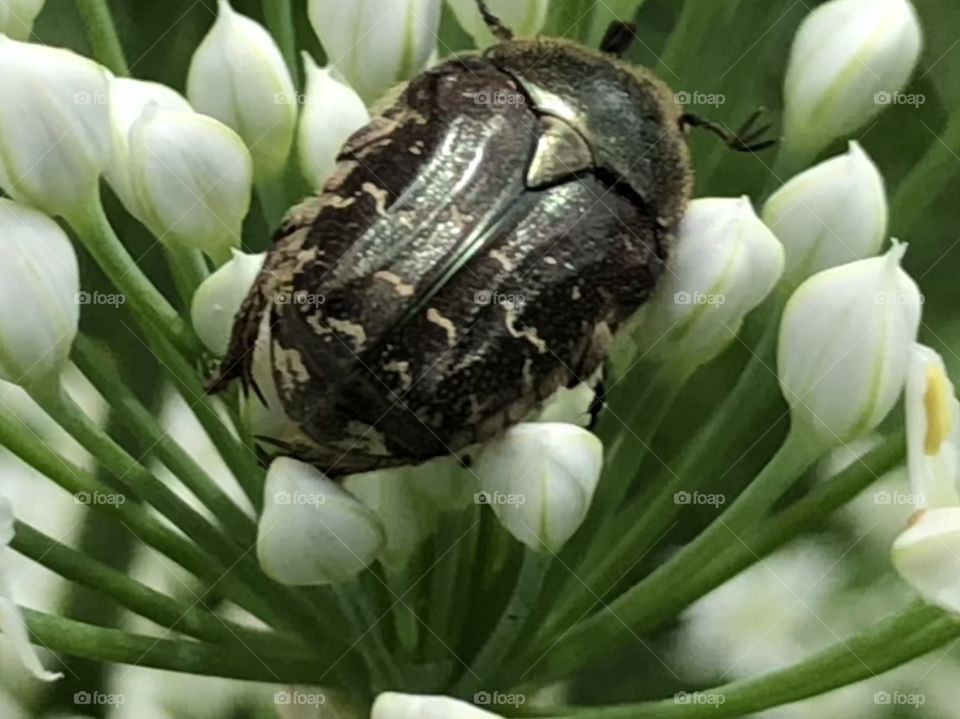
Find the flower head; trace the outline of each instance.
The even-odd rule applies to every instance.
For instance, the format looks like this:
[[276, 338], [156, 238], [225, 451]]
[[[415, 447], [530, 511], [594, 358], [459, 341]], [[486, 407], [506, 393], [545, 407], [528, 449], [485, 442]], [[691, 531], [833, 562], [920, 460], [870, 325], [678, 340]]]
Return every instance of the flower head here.
[[37, 210], [7, 199], [0, 199], [0, 249], [4, 258], [0, 265], [0, 379], [25, 386], [55, 383], [67, 361], [78, 328], [80, 296], [79, 271], [75, 252], [69, 239], [57, 223]]
[[802, 157], [812, 157], [834, 140], [857, 130], [890, 103], [890, 97], [904, 88], [919, 57], [922, 41], [920, 25], [915, 11], [909, 0], [832, 0], [818, 7], [804, 20], [794, 40], [787, 71], [784, 98], [786, 109], [784, 139], [786, 150]]
[[252, 185], [252, 166], [250, 156], [243, 142], [230, 128], [211, 118], [194, 113], [161, 111], [151, 106], [134, 125], [130, 133], [130, 181], [142, 219], [161, 241], [176, 246], [200, 249], [217, 260], [223, 260], [229, 248], [239, 245], [243, 220], [250, 206]]
[[303, 53], [307, 76], [306, 98], [299, 125], [298, 149], [301, 167], [312, 187], [319, 191], [334, 169], [339, 151], [350, 135], [369, 122], [370, 116], [362, 100], [352, 88], [334, 76], [332, 67], [320, 68], [308, 53]]
[[110, 161], [113, 146], [109, 117], [109, 80], [106, 71], [95, 63], [67, 50], [18, 42], [0, 35], [0, 141], [0, 185], [12, 198], [35, 206], [52, 215], [69, 214], [93, 197], [100, 177]]
[[883, 179], [879, 171], [869, 157], [856, 142], [851, 142], [847, 153], [821, 163], [791, 179], [772, 195], [763, 208], [763, 220], [783, 244], [786, 256], [785, 282], [792, 288], [814, 273], [839, 265], [876, 255], [887, 236], [888, 210]]
[[444, 696], [424, 696], [393, 693], [383, 693], [378, 696], [372, 708], [371, 719], [501, 719], [499, 715], [488, 712], [461, 701]]
[[[537, 35], [544, 26], [550, 4], [549, 0], [488, 0], [488, 9], [519, 37], [531, 37]], [[473, 38], [478, 47], [485, 47], [494, 43], [495, 39], [480, 14], [476, 0], [447, 0], [462, 28]]]
[[366, 101], [373, 101], [396, 84], [411, 77], [425, 67], [436, 47], [441, 11], [441, 0], [367, 0], [361, 3], [343, 3], [338, 0], [309, 0], [308, 7], [310, 20], [326, 51], [330, 62]]
[[227, 0], [220, 0], [217, 20], [193, 56], [187, 80], [187, 95], [196, 110], [215, 118], [234, 130], [241, 136], [252, 154], [258, 181], [275, 180], [282, 172], [293, 144], [297, 119], [297, 96], [290, 74], [279, 49], [269, 32], [258, 23], [234, 11]]
[[265, 572], [281, 583], [300, 586], [306, 585], [337, 584], [351, 579], [376, 559], [384, 544], [384, 530], [376, 514], [339, 485], [309, 465], [289, 458], [278, 458], [272, 462], [266, 478], [264, 510], [260, 518], [257, 545], [257, 555]]
[[828, 447], [856, 439], [874, 430], [890, 411], [900, 395], [905, 383], [910, 353], [919, 328], [922, 298], [916, 284], [899, 266], [907, 246], [896, 244], [884, 256], [862, 260], [823, 271], [804, 282], [788, 302], [782, 320], [778, 355], [779, 377], [782, 389], [790, 404], [794, 422]]
[[683, 364], [683, 371], [691, 370], [713, 358], [736, 337], [744, 317], [762, 301], [777, 283], [783, 269], [784, 255], [782, 245], [756, 215], [749, 200], [745, 198], [706, 198], [691, 202], [678, 230], [675, 250], [668, 269], [661, 278], [653, 297], [641, 310], [636, 321], [642, 351], [670, 364]]
[[484, 446], [480, 453], [474, 470], [480, 481], [480, 490], [476, 501], [490, 505], [502, 525], [515, 537], [533, 550], [558, 552], [579, 527], [587, 514], [602, 469], [603, 448], [599, 438], [576, 425], [557, 423], [523, 423], [510, 428], [499, 438]]
[[246, 254], [237, 250], [232, 250], [230, 259], [204, 281], [197, 290], [191, 302], [191, 318], [193, 326], [201, 340], [210, 350], [219, 356], [226, 354], [231, 335], [234, 319], [263, 265], [266, 254]]

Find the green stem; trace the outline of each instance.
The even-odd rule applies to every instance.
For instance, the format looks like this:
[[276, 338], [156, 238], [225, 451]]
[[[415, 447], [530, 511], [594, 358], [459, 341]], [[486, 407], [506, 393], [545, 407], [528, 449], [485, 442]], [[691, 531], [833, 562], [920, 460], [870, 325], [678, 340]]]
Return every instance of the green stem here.
[[300, 87], [299, 69], [297, 63], [297, 47], [292, 4], [290, 0], [262, 0], [262, 7], [267, 26], [270, 30], [279, 47], [290, 72], [295, 87]]
[[173, 339], [188, 356], [198, 356], [202, 351], [202, 346], [191, 328], [136, 264], [115, 233], [104, 211], [98, 193], [90, 201], [80, 206], [77, 211], [66, 219], [74, 229], [85, 247], [118, 290], [125, 296], [138, 319], [142, 318]]
[[286, 178], [283, 173], [274, 178], [256, 181], [257, 194], [268, 228], [271, 233], [277, 228], [290, 207], [286, 193]]
[[[282, 623], [271, 604], [253, 593], [230, 573], [224, 574], [224, 567], [202, 550], [177, 532], [169, 528], [140, 505], [129, 502], [94, 502], [92, 508], [121, 523], [146, 544], [154, 548], [201, 579], [218, 586], [224, 594], [255, 616], [274, 626]], [[72, 464], [53, 451], [18, 418], [0, 408], [0, 444], [27, 464], [75, 497], [117, 495], [114, 489], [98, 481], [84, 469]]]
[[267, 651], [301, 653], [306, 649], [296, 638], [254, 630], [216, 616], [194, 604], [189, 604], [176, 600], [133, 579], [126, 574], [57, 541], [29, 525], [18, 521], [15, 525], [15, 536], [10, 545], [12, 549], [70, 581], [75, 582], [112, 599], [128, 609], [162, 626], [184, 634], [215, 643], [232, 645], [240, 651]]
[[83, 334], [75, 339], [72, 355], [74, 362], [108, 402], [118, 417], [148, 450], [155, 454], [214, 515], [243, 546], [252, 546], [256, 540], [256, 524], [226, 493], [192, 456], [167, 434], [153, 415], [122, 382], [117, 382], [111, 359]]
[[209, 270], [202, 254], [199, 250], [183, 248], [166, 248], [166, 256], [176, 288], [185, 307], [189, 313], [193, 297], [196, 291], [209, 275]]
[[931, 205], [941, 194], [943, 189], [956, 175], [960, 167], [956, 157], [960, 152], [960, 110], [952, 114], [944, 131], [929, 147], [920, 161], [914, 165], [909, 173], [901, 182], [891, 203], [891, 215], [897, 237], [906, 237]]
[[665, 611], [671, 614], [675, 611], [674, 595], [693, 576], [748, 530], [757, 517], [765, 515], [773, 505], [814, 461], [820, 453], [821, 447], [810, 444], [808, 436], [793, 430], [780, 449], [756, 478], [726, 510], [700, 534], [668, 561], [611, 603], [565, 634], [536, 668], [533, 681], [564, 676], [581, 667], [589, 665], [625, 645], [635, 634], [643, 632], [660, 621]]
[[513, 594], [487, 641], [468, 669], [453, 687], [452, 693], [461, 697], [469, 698], [478, 690], [494, 679], [514, 647], [540, 597], [543, 586], [553, 555], [549, 552], [540, 552], [527, 548]]
[[398, 669], [384, 642], [379, 626], [380, 618], [372, 608], [359, 582], [349, 584], [337, 585], [333, 587], [341, 612], [351, 625], [354, 634], [358, 638], [354, 644], [364, 657], [372, 676], [374, 694], [391, 688], [398, 689], [404, 685]]
[[216, 399], [208, 395], [189, 363], [158, 333], [146, 328], [147, 338], [151, 348], [192, 410], [258, 514], [262, 510], [263, 502], [264, 473], [253, 450], [242, 442], [229, 426], [225, 424]]
[[135, 496], [143, 498], [189, 537], [214, 556], [232, 573], [259, 595], [279, 602], [283, 609], [281, 615], [292, 631], [303, 631], [305, 627], [310, 637], [319, 640], [337, 636], [335, 624], [293, 592], [270, 581], [260, 570], [251, 553], [253, 546], [242, 547], [227, 537], [205, 518], [154, 476], [94, 424], [59, 386], [47, 392], [33, 391], [32, 396], [49, 415], [88, 451]]
[[125, 56], [108, 4], [106, 0], [76, 0], [76, 5], [84, 25], [88, 39], [91, 45], [95, 59], [117, 76], [125, 76], [130, 74]]
[[206, 676], [213, 676], [269, 683], [306, 684], [314, 682], [323, 672], [309, 653], [296, 653], [288, 650], [266, 653], [253, 657], [230, 648], [201, 642], [163, 639], [95, 626], [24, 608], [23, 613], [34, 643], [54, 651], [104, 662], [128, 664]]
[[603, 596], [644, 556], [649, 552], [677, 520], [684, 506], [674, 500], [678, 492], [695, 492], [714, 478], [709, 470], [716, 448], [747, 429], [746, 424], [756, 418], [752, 410], [765, 406], [776, 399], [777, 385], [772, 380], [768, 366], [772, 359], [777, 332], [777, 322], [769, 322], [735, 386], [681, 454], [677, 470], [654, 483], [636, 499], [631, 502], [609, 526], [617, 528], [609, 533], [613, 543], [598, 542], [580, 563], [575, 575], [579, 579], [568, 581], [566, 588], [556, 594], [560, 598], [540, 633], [540, 642], [549, 642], [551, 637], [585, 615], [597, 601], [597, 596]]
[[960, 637], [960, 623], [937, 608], [916, 602], [871, 628], [849, 637], [797, 664], [756, 677], [737, 681], [699, 693], [699, 702], [679, 703], [674, 699], [631, 705], [590, 709], [569, 708], [550, 710], [539, 715], [567, 719], [699, 719], [751, 716], [766, 709], [792, 703], [871, 678], [902, 665]]

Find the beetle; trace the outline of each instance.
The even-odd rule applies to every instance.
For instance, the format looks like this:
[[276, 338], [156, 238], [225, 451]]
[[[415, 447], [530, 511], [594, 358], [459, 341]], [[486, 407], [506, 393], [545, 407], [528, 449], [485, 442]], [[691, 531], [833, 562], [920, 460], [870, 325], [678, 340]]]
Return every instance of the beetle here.
[[601, 366], [618, 327], [646, 301], [668, 261], [671, 241], [691, 193], [692, 170], [684, 132], [700, 125], [721, 135], [733, 149], [753, 152], [771, 143], [749, 144], [767, 129], [750, 133], [755, 117], [736, 135], [681, 111], [670, 88], [650, 72], [621, 60], [633, 38], [633, 26], [614, 23], [598, 51], [560, 39], [519, 40], [478, 0], [482, 15], [499, 42], [486, 51], [454, 57], [413, 77], [394, 103], [348, 140], [323, 191], [290, 211], [235, 322], [230, 347], [213, 390], [238, 378], [266, 404], [277, 403], [298, 429], [292, 436], [265, 438], [281, 452], [311, 463], [331, 477], [400, 465], [415, 464], [481, 443], [529, 415], [560, 388], [581, 383]]

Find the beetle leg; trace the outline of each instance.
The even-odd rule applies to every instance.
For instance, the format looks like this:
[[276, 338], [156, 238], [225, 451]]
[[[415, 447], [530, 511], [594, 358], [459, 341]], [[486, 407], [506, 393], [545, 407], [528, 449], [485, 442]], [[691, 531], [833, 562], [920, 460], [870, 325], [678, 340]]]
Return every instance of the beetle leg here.
[[682, 128], [702, 128], [721, 138], [732, 150], [739, 152], [757, 152], [768, 148], [778, 143], [778, 139], [760, 140], [771, 128], [769, 124], [757, 129], [753, 129], [763, 110], [759, 109], [751, 115], [738, 132], [732, 133], [724, 126], [693, 114], [685, 114], [680, 117], [680, 124]]
[[628, 53], [636, 39], [636, 24], [617, 21], [613, 21], [609, 26], [601, 42], [600, 47], [601, 52], [611, 54], [621, 58]]
[[477, 0], [477, 4], [484, 21], [494, 36], [505, 43], [513, 40], [514, 36], [513, 32], [507, 27], [502, 22], [488, 7], [485, 0]]

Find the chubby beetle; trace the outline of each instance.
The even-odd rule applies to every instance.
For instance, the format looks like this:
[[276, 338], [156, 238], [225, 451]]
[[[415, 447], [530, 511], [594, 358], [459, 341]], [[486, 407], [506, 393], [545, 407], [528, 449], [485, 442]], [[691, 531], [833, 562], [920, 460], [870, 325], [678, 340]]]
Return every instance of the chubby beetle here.
[[700, 125], [720, 134], [737, 150], [757, 150], [768, 145], [725, 133], [718, 127], [682, 112], [671, 90], [651, 73], [620, 60], [633, 38], [633, 27], [616, 23], [607, 34], [600, 52], [557, 39], [517, 40], [480, 1], [481, 13], [500, 42], [486, 51], [455, 57], [414, 77], [391, 106], [348, 140], [322, 193], [293, 209], [280, 229], [262, 271], [236, 319], [231, 345], [214, 388], [238, 378], [265, 402], [277, 402], [299, 429], [294, 436], [266, 438], [281, 450], [334, 476], [419, 462], [482, 442], [527, 416], [558, 389], [581, 382], [601, 366], [616, 330], [650, 295], [668, 259], [671, 240], [691, 193], [692, 171], [684, 135], [687, 127]]

